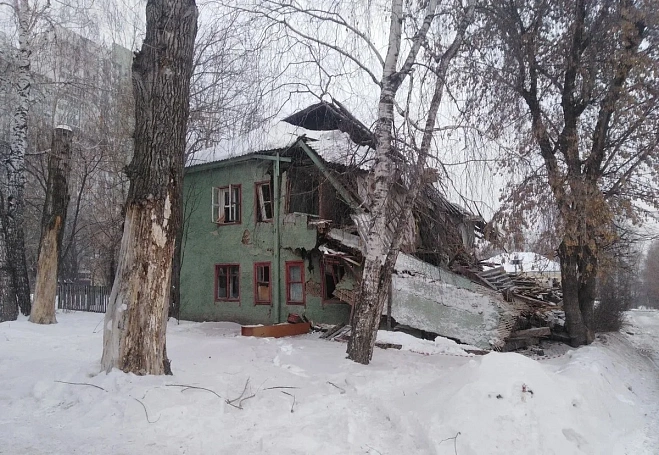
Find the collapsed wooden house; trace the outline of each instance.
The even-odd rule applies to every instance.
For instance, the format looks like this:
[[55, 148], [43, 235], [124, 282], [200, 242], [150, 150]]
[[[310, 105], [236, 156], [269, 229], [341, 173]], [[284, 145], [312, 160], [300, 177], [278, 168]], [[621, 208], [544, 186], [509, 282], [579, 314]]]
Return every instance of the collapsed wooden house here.
[[[313, 322], [335, 323], [348, 322], [361, 274], [363, 243], [358, 235], [359, 207], [368, 206], [368, 189], [372, 177], [368, 170], [374, 144], [372, 133], [340, 105], [321, 102], [272, 125], [261, 137], [247, 137], [229, 142], [206, 152], [187, 167], [185, 181], [185, 227], [181, 276], [181, 318], [193, 320], [227, 320], [245, 324], [269, 324], [284, 321], [289, 313], [303, 314]], [[394, 271], [391, 303], [384, 312], [390, 324], [448, 337], [485, 349], [500, 348], [513, 330], [520, 314], [529, 307], [523, 302], [505, 299], [500, 291], [477, 276], [477, 259], [472, 254], [475, 238], [483, 235], [486, 224], [482, 218], [447, 200], [431, 182], [421, 192], [406, 226], [400, 255]]]

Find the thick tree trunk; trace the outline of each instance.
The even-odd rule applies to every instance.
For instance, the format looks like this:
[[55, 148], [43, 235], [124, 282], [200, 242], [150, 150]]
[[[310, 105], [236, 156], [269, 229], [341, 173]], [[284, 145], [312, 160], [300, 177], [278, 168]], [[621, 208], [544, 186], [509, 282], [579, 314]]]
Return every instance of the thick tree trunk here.
[[193, 48], [197, 27], [197, 10], [194, 0], [149, 0], [146, 7], [147, 29], [142, 49], [135, 57], [133, 64], [133, 84], [136, 106], [135, 119], [136, 123], [134, 157], [127, 171], [130, 181], [123, 235], [116, 274], [105, 319], [102, 368], [108, 371], [114, 367], [137, 374], [164, 374], [168, 365], [165, 350], [166, 324], [170, 298], [171, 269], [175, 242], [180, 226], [180, 201], [186, 128], [189, 111], [189, 88], [192, 69]]
[[16, 320], [18, 316], [18, 308], [14, 291], [12, 272], [9, 263], [5, 241], [4, 216], [4, 206], [2, 193], [0, 190], [0, 322]]
[[563, 304], [566, 320], [567, 331], [570, 337], [570, 344], [574, 347], [578, 347], [587, 343], [587, 330], [581, 312], [579, 300], [579, 258], [575, 247], [567, 246], [567, 242], [565, 239], [561, 244], [558, 251], [561, 267], [561, 279], [563, 294]]
[[[184, 227], [181, 223], [181, 227], [175, 241], [174, 255], [172, 265], [172, 270], [170, 303], [168, 312], [168, 316], [173, 318], [180, 319], [180, 279], [181, 265], [183, 250], [182, 246], [183, 242], [183, 231]], [[178, 213], [182, 216], [183, 214], [183, 206], [180, 206]], [[181, 205], [183, 201], [182, 193], [180, 196]], [[182, 223], [182, 220], [178, 222]]]
[[17, 101], [12, 119], [10, 131], [10, 152], [6, 162], [7, 181], [5, 205], [6, 214], [5, 219], [6, 246], [10, 264], [15, 295], [22, 313], [26, 315], [30, 314], [30, 292], [25, 253], [24, 230], [24, 217], [25, 155], [28, 144], [27, 136], [28, 130], [28, 115], [30, 104], [32, 77], [30, 70], [31, 46], [29, 39], [29, 30], [30, 12], [24, 7], [17, 14], [19, 45], [17, 63], [17, 76], [16, 89]]
[[48, 173], [45, 200], [42, 219], [42, 232], [38, 260], [34, 299], [29, 320], [34, 323], [43, 324], [51, 324], [56, 323], [55, 304], [58, 274], [63, 235], [67, 211], [70, 198], [68, 184], [68, 179], [71, 155], [72, 132], [70, 128], [63, 126], [58, 126], [53, 133], [50, 156], [48, 162]]

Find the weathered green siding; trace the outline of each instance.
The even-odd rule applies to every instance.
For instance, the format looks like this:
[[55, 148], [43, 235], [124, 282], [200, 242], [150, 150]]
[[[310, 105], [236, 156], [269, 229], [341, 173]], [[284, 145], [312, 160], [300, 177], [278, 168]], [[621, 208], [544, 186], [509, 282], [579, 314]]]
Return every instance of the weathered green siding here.
[[[217, 167], [205, 166], [204, 170], [192, 169], [186, 174], [184, 182], [184, 199], [186, 203], [186, 216], [181, 274], [181, 319], [200, 321], [233, 321], [244, 324], [271, 323], [276, 319], [272, 312], [274, 305], [255, 305], [254, 262], [271, 262], [274, 269], [274, 257], [275, 231], [273, 222], [256, 222], [255, 183], [271, 180], [273, 169], [272, 161], [254, 160], [231, 163], [218, 163]], [[323, 304], [320, 292], [320, 265], [317, 255], [310, 259], [308, 253], [316, 247], [317, 230], [307, 226], [307, 216], [300, 214], [285, 214], [285, 203], [286, 175], [283, 171], [282, 184], [280, 235], [280, 273], [281, 317], [283, 321], [289, 313], [303, 313], [310, 319], [318, 322], [337, 323], [348, 319], [350, 308], [347, 304]], [[230, 185], [240, 184], [242, 196], [241, 224], [217, 225], [211, 219], [212, 188]], [[240, 302], [214, 301], [215, 264], [240, 264]], [[286, 306], [286, 261], [301, 261], [305, 255], [305, 306], [296, 305]], [[273, 288], [272, 294], [273, 304], [276, 294]]]

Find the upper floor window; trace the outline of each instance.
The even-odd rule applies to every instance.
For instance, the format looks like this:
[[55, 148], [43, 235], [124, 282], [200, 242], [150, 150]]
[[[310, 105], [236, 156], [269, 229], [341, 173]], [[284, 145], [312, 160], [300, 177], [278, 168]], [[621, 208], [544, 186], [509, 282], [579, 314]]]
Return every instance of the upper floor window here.
[[241, 222], [241, 185], [230, 185], [225, 187], [214, 187], [212, 193], [212, 221], [219, 224], [236, 224]]
[[270, 182], [256, 183], [256, 211], [257, 221], [261, 222], [266, 221], [271, 221], [273, 217], [273, 197]]

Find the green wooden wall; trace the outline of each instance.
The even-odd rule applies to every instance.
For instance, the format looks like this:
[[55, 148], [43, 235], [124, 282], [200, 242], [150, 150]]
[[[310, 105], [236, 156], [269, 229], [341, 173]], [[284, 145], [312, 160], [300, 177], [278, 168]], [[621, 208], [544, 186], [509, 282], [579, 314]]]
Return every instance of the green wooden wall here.
[[[181, 319], [203, 321], [231, 321], [243, 324], [266, 324], [274, 322], [273, 305], [255, 305], [254, 262], [271, 262], [275, 268], [274, 235], [274, 222], [256, 222], [255, 183], [270, 180], [274, 167], [272, 161], [254, 159], [235, 162], [222, 162], [188, 169], [184, 178], [185, 226], [181, 275]], [[348, 321], [350, 307], [346, 304], [322, 304], [320, 260], [318, 255], [308, 254], [316, 247], [317, 235], [316, 229], [307, 226], [308, 216], [303, 214], [285, 214], [286, 173], [282, 165], [281, 189], [280, 272], [281, 320], [285, 320], [288, 313], [304, 314], [314, 322], [335, 323]], [[211, 212], [212, 188], [240, 184], [242, 196], [241, 224], [217, 225], [212, 221]], [[240, 264], [240, 302], [215, 301], [214, 295], [215, 277], [215, 265], [223, 263]], [[286, 305], [285, 262], [305, 260], [305, 306]], [[273, 300], [277, 294], [272, 290]]]

